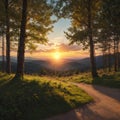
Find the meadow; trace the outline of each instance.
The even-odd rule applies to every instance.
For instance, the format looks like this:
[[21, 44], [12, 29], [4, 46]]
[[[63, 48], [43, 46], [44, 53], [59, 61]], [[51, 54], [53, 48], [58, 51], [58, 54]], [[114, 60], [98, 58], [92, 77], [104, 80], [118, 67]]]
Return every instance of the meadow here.
[[70, 84], [69, 82], [65, 82], [57, 80], [53, 77], [46, 76], [42, 77], [37, 76], [25, 75], [24, 80], [14, 79], [13, 81], [12, 79], [14, 75], [9, 75], [2, 73], [0, 73], [0, 119], [3, 120], [38, 120], [43, 119], [69, 111], [75, 108], [81, 107], [86, 104], [93, 100], [89, 95], [79, 88], [74, 85]]

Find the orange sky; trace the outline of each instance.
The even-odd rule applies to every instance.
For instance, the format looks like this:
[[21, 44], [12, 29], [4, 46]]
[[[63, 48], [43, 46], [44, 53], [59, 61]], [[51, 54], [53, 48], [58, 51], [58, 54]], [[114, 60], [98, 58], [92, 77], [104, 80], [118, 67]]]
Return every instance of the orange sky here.
[[[25, 57], [29, 57], [41, 59], [54, 59], [55, 57], [54, 53], [57, 52], [61, 53], [60, 54], [60, 59], [69, 58], [82, 58], [89, 57], [89, 50], [87, 50], [83, 51], [81, 46], [76, 45], [76, 44], [69, 46], [68, 43], [69, 45], [69, 40], [67, 40], [65, 36], [64, 31], [67, 31], [68, 27], [69, 29], [70, 24], [70, 20], [66, 19], [62, 19], [60, 20], [56, 23], [54, 25], [53, 32], [49, 33], [48, 38], [48, 43], [45, 45], [38, 45], [36, 52], [35, 50], [31, 55], [31, 53], [27, 51], [25, 55], [27, 56]], [[17, 56], [15, 51], [13, 52], [12, 50], [11, 55], [13, 56]], [[95, 54], [97, 55], [100, 53]], [[0, 53], [1, 55], [1, 51]]]

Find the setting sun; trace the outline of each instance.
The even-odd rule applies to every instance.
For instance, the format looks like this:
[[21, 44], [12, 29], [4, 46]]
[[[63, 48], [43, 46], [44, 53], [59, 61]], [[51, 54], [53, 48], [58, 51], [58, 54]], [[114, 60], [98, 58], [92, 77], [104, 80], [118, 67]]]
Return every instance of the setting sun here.
[[62, 57], [61, 56], [60, 52], [55, 52], [53, 55], [54, 59], [58, 60]]

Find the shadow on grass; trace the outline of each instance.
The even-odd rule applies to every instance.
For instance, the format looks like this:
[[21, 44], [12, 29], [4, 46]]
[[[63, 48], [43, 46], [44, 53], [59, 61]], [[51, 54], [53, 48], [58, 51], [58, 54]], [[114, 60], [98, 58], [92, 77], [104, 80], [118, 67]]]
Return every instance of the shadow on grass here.
[[94, 84], [96, 84], [106, 86], [113, 88], [120, 88], [120, 78], [119, 73], [117, 77], [117, 75], [103, 75], [100, 77], [94, 78], [92, 82]]
[[[6, 75], [8, 74], [2, 73], [4, 74], [0, 74], [0, 86], [6, 83], [14, 77], [10, 76]], [[7, 79], [7, 80], [6, 81], [6, 79]]]
[[53, 115], [59, 114], [63, 112], [66, 112], [71, 109], [71, 106], [65, 101], [64, 97], [61, 96], [54, 91], [53, 87], [50, 86], [49, 83], [40, 83], [36, 81], [23, 81], [17, 80], [19, 81], [6, 80], [6, 81], [3, 85], [3, 82], [0, 82], [0, 119], [3, 120], [39, 120], [45, 118], [47, 118]]
[[[98, 91], [104, 94], [117, 100], [120, 101], [120, 79], [114, 75], [102, 75], [104, 76], [93, 79], [93, 87]], [[96, 86], [99, 85], [101, 86]], [[106, 86], [108, 87], [105, 87]], [[112, 89], [113, 88], [115, 89]]]

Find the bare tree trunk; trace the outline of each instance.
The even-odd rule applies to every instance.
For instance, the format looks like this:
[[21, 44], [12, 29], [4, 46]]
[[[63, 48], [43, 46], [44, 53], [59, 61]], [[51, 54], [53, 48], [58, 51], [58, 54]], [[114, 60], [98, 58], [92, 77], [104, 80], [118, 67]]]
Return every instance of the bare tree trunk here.
[[[106, 51], [102, 50], [102, 54], [103, 66], [103, 71], [105, 71], [105, 52]], [[103, 49], [104, 49], [104, 48], [103, 47]]]
[[96, 68], [95, 54], [94, 52], [95, 50], [94, 49], [94, 45], [92, 33], [92, 19], [91, 12], [92, 0], [88, 0], [88, 26], [89, 36], [90, 50], [90, 56], [91, 66], [92, 76], [93, 78], [98, 76]]
[[117, 58], [116, 45], [116, 40], [114, 40], [114, 70], [116, 73], [117, 69]]
[[105, 72], [109, 72], [107, 71], [108, 69], [108, 52], [107, 54], [108, 44], [106, 38], [105, 40], [104, 47], [105, 59]]
[[5, 61], [4, 48], [4, 34], [2, 34], [2, 72], [5, 72]]
[[116, 43], [116, 58], [117, 56], [116, 60], [117, 68], [117, 72], [119, 69], [119, 40], [117, 40]]
[[120, 41], [119, 39], [118, 46], [118, 68], [120, 71]]
[[6, 16], [6, 73], [10, 74], [11, 70], [11, 66], [10, 57], [10, 29], [9, 16], [9, 11], [8, 13], [9, 9], [8, 11], [9, 5], [8, 0], [5, 0], [5, 4]]
[[106, 72], [107, 72], [107, 56], [104, 46], [102, 51], [103, 57], [103, 71]]
[[23, 79], [24, 69], [24, 59], [25, 45], [26, 30], [27, 15], [27, 0], [23, 0], [22, 11], [22, 18], [21, 23], [20, 36], [18, 49], [17, 64], [17, 69], [16, 73], [15, 78]]
[[108, 71], [111, 72], [111, 48], [109, 47], [111, 47], [109, 42], [108, 51]]

